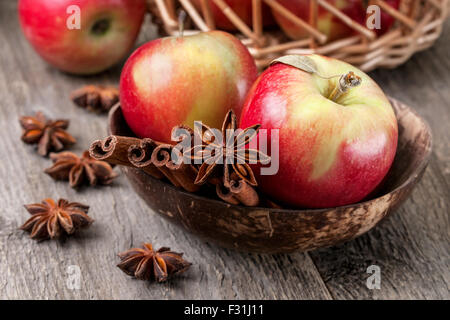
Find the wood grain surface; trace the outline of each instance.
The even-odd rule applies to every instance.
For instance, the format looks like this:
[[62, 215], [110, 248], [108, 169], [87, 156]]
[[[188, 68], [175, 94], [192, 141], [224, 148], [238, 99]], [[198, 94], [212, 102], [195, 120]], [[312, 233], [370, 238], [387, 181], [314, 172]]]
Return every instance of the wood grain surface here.
[[[79, 141], [71, 150], [80, 153], [94, 140], [106, 136], [106, 116], [92, 114], [73, 105], [68, 98], [71, 91], [85, 84], [118, 84], [121, 66], [94, 77], [75, 77], [57, 71], [42, 61], [23, 38], [18, 23], [15, 0], [1, 0], [0, 6], [0, 161], [0, 299], [450, 299], [449, 201], [450, 197], [450, 136], [448, 131], [450, 120], [450, 23], [446, 24], [443, 35], [431, 49], [414, 55], [406, 64], [394, 70], [378, 70], [370, 74], [388, 94], [414, 107], [431, 125], [434, 136], [433, 153], [430, 164], [422, 180], [406, 203], [379, 226], [357, 239], [336, 247], [289, 255], [266, 255], [242, 253], [221, 248], [204, 242], [153, 214], [139, 197], [134, 194], [124, 176], [120, 176], [111, 186], [73, 190], [65, 182], [55, 182], [42, 171], [51, 165], [51, 161], [37, 155], [33, 147], [20, 142], [21, 129], [17, 118], [42, 109], [48, 116], [71, 119], [69, 130]], [[89, 213], [96, 221], [90, 228], [64, 241], [35, 242], [17, 228], [29, 217], [22, 204], [37, 202], [46, 197], [65, 198], [91, 205]], [[115, 267], [118, 262], [117, 253], [146, 241], [185, 253], [186, 259], [194, 263], [190, 270], [181, 276], [163, 284], [149, 283], [132, 279]], [[379, 265], [381, 272], [381, 289], [368, 289], [365, 282], [370, 275], [366, 271], [370, 265]], [[155, 38], [156, 33], [148, 18], [136, 46]], [[81, 286], [77, 290], [67, 284], [73, 264], [81, 270]]]

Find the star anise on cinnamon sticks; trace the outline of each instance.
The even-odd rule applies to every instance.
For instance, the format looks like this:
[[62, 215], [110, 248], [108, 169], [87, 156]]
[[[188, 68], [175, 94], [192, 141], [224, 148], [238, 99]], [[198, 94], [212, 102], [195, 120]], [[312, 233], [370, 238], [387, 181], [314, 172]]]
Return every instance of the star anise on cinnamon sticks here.
[[51, 153], [50, 156], [54, 163], [52, 167], [45, 169], [45, 173], [46, 173], [56, 180], [68, 180], [71, 187], [76, 188], [86, 183], [93, 185], [103, 184], [102, 185], [110, 184], [117, 175], [113, 170], [112, 166], [108, 162], [93, 159], [89, 154], [89, 151], [85, 151], [80, 158], [74, 153], [66, 151], [67, 152], [55, 153]]
[[243, 181], [252, 186], [256, 186], [257, 182], [249, 163], [266, 162], [270, 160], [269, 156], [258, 150], [245, 147], [257, 135], [260, 125], [256, 124], [237, 133], [236, 116], [231, 109], [226, 116], [222, 128], [221, 133], [214, 132], [211, 128], [202, 123], [201, 130], [196, 130], [195, 134], [199, 135], [202, 143], [193, 147], [185, 152], [185, 156], [190, 156], [194, 163], [200, 161], [201, 165], [195, 180], [195, 184], [202, 184], [206, 182], [214, 176], [214, 172], [217, 172], [217, 168], [222, 167], [223, 177], [223, 183], [225, 187], [229, 187], [233, 185], [233, 181], [238, 179]]
[[110, 87], [89, 85], [83, 87], [76, 90], [71, 93], [71, 100], [77, 105], [90, 111], [99, 112], [106, 112], [110, 110], [112, 106], [116, 104], [119, 100], [119, 91], [117, 88], [109, 86]]
[[89, 226], [94, 220], [90, 217], [87, 214], [89, 207], [80, 203], [75, 202], [71, 203], [64, 199], [59, 199], [57, 203], [52, 199], [46, 199], [39, 203], [25, 205], [25, 209], [33, 216], [25, 222], [20, 229], [30, 232], [30, 237], [35, 240], [56, 239], [63, 235], [68, 235], [72, 234], [77, 230]]
[[148, 243], [144, 243], [142, 248], [134, 248], [118, 254], [121, 261], [117, 266], [125, 273], [138, 279], [145, 280], [155, 280], [158, 282], [163, 282], [174, 275], [179, 274], [187, 270], [192, 264], [181, 258], [183, 254], [170, 251], [171, 248], [163, 247], [156, 251], [153, 249], [152, 245]]
[[69, 120], [54, 120], [46, 119], [44, 115], [40, 112], [37, 112], [35, 116], [22, 116], [19, 120], [22, 127], [24, 129], [21, 138], [25, 143], [32, 144], [38, 144], [38, 153], [43, 156], [45, 156], [51, 151], [49, 150], [59, 151], [70, 145], [74, 144], [76, 141], [66, 130], [69, 125]]

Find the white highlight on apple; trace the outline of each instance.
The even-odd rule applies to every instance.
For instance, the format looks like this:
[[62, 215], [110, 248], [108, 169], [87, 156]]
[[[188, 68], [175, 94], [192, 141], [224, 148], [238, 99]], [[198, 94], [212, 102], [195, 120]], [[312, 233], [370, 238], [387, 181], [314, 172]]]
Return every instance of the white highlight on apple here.
[[369, 159], [374, 157], [378, 155], [382, 155], [384, 151], [384, 147], [388, 144], [388, 137], [383, 132], [378, 135], [374, 135], [371, 138], [363, 139], [358, 138], [351, 142], [349, 147], [352, 153], [357, 154], [361, 156]]
[[173, 66], [171, 58], [167, 55], [159, 53], [154, 53], [149, 59], [145, 59], [143, 63], [148, 63], [148, 66], [144, 66], [146, 67], [141, 69], [146, 70], [151, 70], [157, 77], [157, 81], [152, 81], [151, 84], [155, 90], [162, 89], [169, 85], [171, 83], [173, 70]]
[[238, 91], [239, 97], [241, 97], [245, 98], [246, 95], [249, 89], [247, 85], [247, 83], [244, 79], [240, 79], [237, 83], [237, 85], [236, 86]]
[[376, 29], [381, 29], [381, 10], [379, 6], [377, 5], [369, 5], [367, 9], [367, 13], [368, 19], [367, 17], [366, 24], [367, 28], [371, 30]]
[[[264, 99], [263, 105], [266, 106], [264, 111], [261, 115], [264, 117], [263, 122], [271, 122], [276, 127], [280, 127], [286, 115], [286, 109], [287, 103], [285, 99], [276, 95], [268, 93]], [[281, 106], [278, 108], [274, 108], [270, 106], [276, 106], [276, 105]]]
[[66, 21], [66, 25], [69, 30], [80, 29], [81, 29], [81, 10], [79, 6], [75, 5], [71, 5], [67, 7], [66, 12], [66, 13], [70, 15], [67, 19]]

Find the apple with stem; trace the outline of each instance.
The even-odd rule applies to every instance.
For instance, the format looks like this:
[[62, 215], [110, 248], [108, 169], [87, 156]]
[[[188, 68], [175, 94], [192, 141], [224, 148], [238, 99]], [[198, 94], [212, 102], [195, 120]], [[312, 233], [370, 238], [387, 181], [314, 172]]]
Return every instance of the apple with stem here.
[[[252, 16], [253, 12], [252, 7], [252, 0], [223, 0], [237, 16], [248, 26], [252, 26], [252, 22], [253, 20]], [[211, 10], [211, 12], [214, 18], [215, 24], [217, 28], [229, 31], [236, 31], [237, 29], [234, 24], [230, 21], [220, 8], [211, 0], [207, 0]], [[262, 21], [264, 26], [269, 26], [274, 25], [275, 21], [268, 6], [262, 3]], [[202, 0], [193, 0], [193, 4], [195, 5], [196, 9], [201, 12], [202, 6]]]
[[138, 137], [146, 137], [165, 142], [171, 142], [171, 131], [174, 126], [184, 124], [193, 128], [195, 121], [200, 121], [214, 128], [220, 128], [226, 113], [230, 108], [239, 116], [247, 93], [257, 76], [257, 69], [253, 59], [245, 46], [231, 34], [221, 31], [212, 31], [186, 36], [179, 36], [162, 38], [151, 41], [138, 48], [128, 59], [122, 71], [120, 82], [120, 102], [125, 119], [132, 130]]
[[[138, 35], [146, 10], [145, 0], [20, 0], [18, 5], [20, 22], [24, 35], [43, 59], [60, 70], [75, 74], [93, 74], [105, 70], [120, 61], [131, 49]], [[68, 21], [72, 23], [78, 19], [74, 15], [79, 14], [79, 26], [68, 26]]]
[[[271, 157], [279, 156], [279, 171], [273, 175], [261, 175], [259, 170], [255, 170], [259, 186], [262, 191], [280, 202], [299, 207], [321, 208], [341, 206], [361, 201], [380, 184], [391, 166], [396, 152], [398, 132], [397, 122], [392, 106], [383, 92], [371, 78], [360, 70], [342, 61], [317, 55], [299, 56], [292, 55], [281, 58], [261, 74], [248, 94], [241, 116], [240, 127], [245, 128], [255, 124], [261, 124], [260, 130], [266, 129], [270, 141], [274, 129], [278, 130], [279, 140], [279, 154]], [[273, 148], [269, 144], [268, 151]]]
[[[354, 30], [349, 27], [341, 20], [319, 5], [318, 4], [317, 25], [317, 29], [328, 37], [328, 41], [336, 40], [353, 34]], [[330, 0], [329, 3], [339, 9], [345, 14], [355, 21], [363, 25], [366, 17], [366, 12], [362, 0]], [[285, 33], [292, 39], [296, 40], [308, 37], [309, 33], [286, 18], [275, 10], [272, 10], [275, 19]], [[279, 3], [291, 12], [306, 22], [309, 22], [310, 16], [310, 0], [277, 0]]]

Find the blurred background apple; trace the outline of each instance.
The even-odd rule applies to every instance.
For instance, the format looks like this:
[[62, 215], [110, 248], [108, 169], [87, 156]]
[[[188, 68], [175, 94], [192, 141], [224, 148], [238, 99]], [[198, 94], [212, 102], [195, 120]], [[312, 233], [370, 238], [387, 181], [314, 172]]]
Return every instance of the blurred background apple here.
[[[145, 0], [19, 0], [19, 16], [22, 28], [25, 36], [42, 58], [50, 64], [63, 71], [75, 74], [92, 74], [100, 72], [119, 62], [131, 49], [138, 35], [146, 10]], [[68, 8], [75, 5], [80, 9], [81, 19], [80, 29], [68, 29], [67, 22], [72, 13]]]
[[[346, 25], [339, 19], [323, 8], [319, 6], [317, 21], [317, 27], [319, 31], [323, 33], [328, 37], [328, 41], [332, 41], [338, 39], [348, 36], [354, 33], [353, 29], [352, 29]], [[364, 25], [366, 13], [362, 0], [329, 0], [328, 2], [336, 7], [351, 18], [362, 25]], [[304, 21], [309, 22], [310, 14], [310, 0], [276, 0], [283, 6]], [[304, 38], [309, 36], [309, 33], [281, 15], [274, 10], [272, 10], [275, 18], [278, 24], [289, 37], [296, 40]]]

